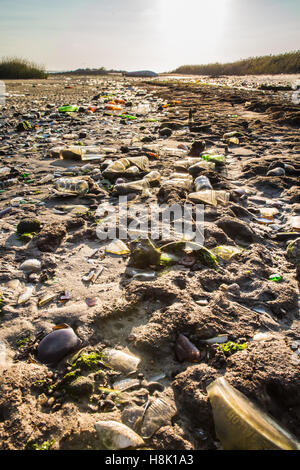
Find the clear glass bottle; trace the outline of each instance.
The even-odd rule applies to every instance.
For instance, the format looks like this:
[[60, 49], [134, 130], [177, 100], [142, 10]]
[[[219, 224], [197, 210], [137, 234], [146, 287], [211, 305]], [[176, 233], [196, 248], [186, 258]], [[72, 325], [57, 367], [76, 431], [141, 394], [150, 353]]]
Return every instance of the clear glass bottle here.
[[84, 194], [88, 193], [89, 189], [89, 185], [87, 181], [79, 178], [59, 178], [56, 182], [55, 186], [58, 191], [64, 192], [68, 192], [80, 194]]

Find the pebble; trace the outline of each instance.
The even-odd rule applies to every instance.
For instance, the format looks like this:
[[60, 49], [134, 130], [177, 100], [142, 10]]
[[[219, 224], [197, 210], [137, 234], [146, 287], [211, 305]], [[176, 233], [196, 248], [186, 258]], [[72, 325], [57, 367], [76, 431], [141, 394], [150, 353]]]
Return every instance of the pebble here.
[[19, 269], [26, 273], [39, 272], [41, 269], [41, 263], [39, 260], [35, 259], [29, 259], [22, 263]]
[[50, 397], [47, 402], [47, 404], [50, 408], [51, 407], [53, 406], [55, 402], [55, 398], [54, 397]]
[[43, 363], [47, 364], [56, 363], [75, 350], [80, 347], [81, 341], [74, 332], [72, 328], [68, 327], [68, 328], [57, 329], [53, 331], [44, 337], [39, 344], [37, 350], [37, 356], [39, 360]]
[[206, 299], [200, 299], [194, 302], [201, 306], [205, 306], [208, 305], [209, 301]]
[[274, 169], [267, 172], [267, 176], [284, 176], [285, 174], [286, 173], [284, 169], [280, 167], [278, 167]]
[[146, 386], [149, 391], [150, 394], [154, 394], [152, 393], [156, 391], [161, 391], [161, 393], [164, 389], [164, 386], [158, 382], [149, 382]]

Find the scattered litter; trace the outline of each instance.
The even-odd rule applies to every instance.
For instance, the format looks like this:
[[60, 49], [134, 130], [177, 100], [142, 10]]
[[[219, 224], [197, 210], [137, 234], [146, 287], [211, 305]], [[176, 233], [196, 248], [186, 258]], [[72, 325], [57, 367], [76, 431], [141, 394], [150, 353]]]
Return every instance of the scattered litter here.
[[216, 433], [221, 443], [224, 450], [300, 450], [300, 444], [285, 430], [269, 416], [259, 409], [245, 396], [240, 392], [228, 384], [222, 376], [210, 384], [207, 388], [208, 395], [212, 406]]
[[139, 436], [131, 429], [125, 425], [116, 421], [99, 421], [95, 423], [95, 427], [101, 443], [107, 450], [118, 450], [130, 448], [134, 448], [141, 447], [144, 443], [143, 439]]
[[141, 359], [132, 355], [116, 349], [107, 348], [103, 350], [105, 361], [113, 368], [122, 372], [128, 373], [136, 371]]

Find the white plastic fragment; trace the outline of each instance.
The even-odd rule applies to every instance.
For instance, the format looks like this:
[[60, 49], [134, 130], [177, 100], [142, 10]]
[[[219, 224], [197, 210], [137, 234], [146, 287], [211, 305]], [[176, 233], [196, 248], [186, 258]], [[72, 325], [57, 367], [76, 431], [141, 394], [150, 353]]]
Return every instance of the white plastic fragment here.
[[140, 362], [140, 358], [137, 357], [119, 350], [107, 348], [103, 350], [105, 356], [104, 361], [110, 366], [121, 372], [128, 373], [132, 372], [136, 370]]
[[27, 285], [25, 290], [19, 297], [17, 303], [19, 305], [24, 303], [28, 301], [32, 295], [33, 294], [34, 286], [32, 285]]

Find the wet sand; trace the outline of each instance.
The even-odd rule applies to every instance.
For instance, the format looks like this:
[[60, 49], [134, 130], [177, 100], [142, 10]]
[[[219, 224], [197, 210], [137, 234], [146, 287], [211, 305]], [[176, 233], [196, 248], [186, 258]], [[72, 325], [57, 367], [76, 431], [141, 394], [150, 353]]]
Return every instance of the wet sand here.
[[[257, 90], [253, 83], [262, 84], [262, 78], [223, 79], [222, 86], [197, 82], [175, 83], [168, 77], [150, 80], [105, 77], [97, 79], [87, 77], [65, 78], [50, 77], [47, 81], [6, 81], [6, 106], [0, 110], [0, 150], [1, 168], [8, 167], [9, 171], [0, 181], [16, 178], [15, 184], [4, 188], [0, 194], [0, 209], [13, 208], [0, 219], [1, 287], [0, 339], [6, 347], [6, 357], [0, 367], [0, 446], [2, 450], [22, 449], [54, 440], [53, 449], [100, 449], [94, 425], [98, 420], [114, 420], [127, 423], [158, 396], [175, 408], [173, 419], [167, 419], [145, 444], [146, 449], [183, 450], [220, 449], [206, 388], [215, 378], [222, 376], [300, 439], [299, 367], [300, 363], [299, 282], [295, 265], [288, 258], [285, 250], [290, 237], [279, 234], [293, 231], [292, 218], [300, 215], [299, 177], [300, 173], [300, 108], [290, 100], [291, 93]], [[135, 280], [125, 274], [131, 255], [109, 255], [95, 232], [100, 220], [96, 213], [99, 204], [118, 200], [103, 181], [101, 164], [107, 159], [148, 155], [150, 168], [166, 179], [177, 170], [179, 145], [187, 146], [181, 157], [188, 155], [194, 140], [205, 141], [207, 149], [226, 156], [226, 164], [221, 171], [204, 171], [214, 189], [231, 193], [228, 205], [205, 206], [205, 247], [211, 250], [221, 245], [242, 246], [244, 251], [213, 269], [197, 262], [188, 267], [177, 263], [151, 281]], [[139, 376], [140, 384], [117, 397], [98, 388], [111, 389], [115, 381], [126, 376], [99, 364], [99, 370], [80, 369], [78, 373], [84, 379], [87, 392], [71, 393], [66, 374], [73, 371], [67, 357], [55, 367], [48, 367], [37, 360], [36, 347], [41, 338], [62, 322], [70, 325], [81, 340], [85, 353], [100, 351], [107, 347], [123, 350], [142, 358], [137, 371], [131, 378]], [[54, 148], [78, 143], [99, 146], [104, 159], [81, 172], [87, 162], [60, 160]], [[54, 193], [54, 183], [60, 176], [89, 176], [99, 187], [85, 196], [63, 197]], [[151, 187], [147, 197], [137, 196], [135, 200], [149, 207], [155, 203], [184, 204], [190, 191], [173, 186], [163, 188], [161, 184]], [[184, 335], [202, 352], [198, 363], [178, 360], [174, 350], [180, 333]], [[201, 341], [222, 334], [235, 343], [247, 343], [247, 348], [228, 356], [215, 346], [204, 346]], [[138, 117], [134, 121], [105, 115], [105, 102], [116, 97], [132, 103], [121, 111]], [[17, 234], [18, 223], [26, 218], [36, 218], [42, 223], [41, 231], [29, 241], [20, 240]], [[20, 265], [32, 257], [42, 262], [41, 271], [28, 276], [20, 270]], [[82, 107], [82, 112], [65, 115], [58, 113], [58, 106], [73, 104]], [[278, 209], [271, 224], [260, 221], [261, 209]], [[35, 288], [25, 304], [18, 304], [19, 296], [29, 284]], [[83, 282], [83, 276], [104, 267], [95, 283]], [[66, 212], [63, 206], [85, 205], [86, 213]], [[56, 294], [56, 298], [42, 307], [38, 303], [45, 294]], [[159, 133], [163, 122], [167, 122], [172, 133], [166, 138]], [[238, 131], [238, 142], [228, 142], [223, 134]], [[21, 121], [29, 121], [31, 129], [17, 132], [16, 127]], [[284, 169], [284, 174], [273, 176], [266, 173], [277, 167]], [[270, 281], [270, 276], [278, 273], [283, 277], [279, 283]], [[70, 300], [62, 302], [58, 299], [67, 290]], [[50, 182], [39, 184], [46, 175], [55, 176]], [[147, 108], [135, 108], [139, 103], [147, 104]], [[157, 247], [165, 245], [167, 240], [159, 240]], [[97, 107], [96, 113], [88, 109], [91, 104]], [[190, 109], [193, 114], [193, 123], [188, 120]], [[152, 149], [159, 157], [149, 156]], [[162, 109], [164, 102], [172, 105]]]

